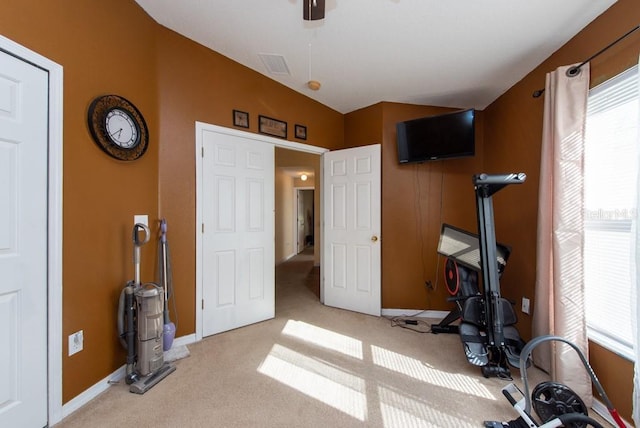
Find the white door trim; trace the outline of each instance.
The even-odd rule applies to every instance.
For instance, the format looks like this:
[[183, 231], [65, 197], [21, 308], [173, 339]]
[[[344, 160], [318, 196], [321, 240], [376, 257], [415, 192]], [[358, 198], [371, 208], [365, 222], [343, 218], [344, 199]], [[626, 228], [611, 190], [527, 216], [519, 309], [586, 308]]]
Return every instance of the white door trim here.
[[48, 424], [53, 425], [62, 419], [62, 206], [63, 162], [63, 68], [58, 64], [20, 45], [5, 37], [0, 34], [0, 49], [47, 71], [49, 80], [48, 137], [48, 253], [48, 272], [47, 276], [48, 286]]
[[324, 148], [280, 139], [264, 135], [219, 126], [196, 121], [195, 124], [195, 154], [196, 176], [196, 216], [195, 231], [196, 253], [196, 297], [195, 301], [196, 329], [195, 336], [196, 342], [203, 339], [202, 312], [203, 281], [202, 274], [202, 235], [201, 230], [202, 226], [202, 208], [201, 204], [202, 198], [202, 150], [203, 146], [202, 137], [202, 132], [205, 130], [228, 135], [241, 137], [283, 148], [321, 155], [329, 150]]

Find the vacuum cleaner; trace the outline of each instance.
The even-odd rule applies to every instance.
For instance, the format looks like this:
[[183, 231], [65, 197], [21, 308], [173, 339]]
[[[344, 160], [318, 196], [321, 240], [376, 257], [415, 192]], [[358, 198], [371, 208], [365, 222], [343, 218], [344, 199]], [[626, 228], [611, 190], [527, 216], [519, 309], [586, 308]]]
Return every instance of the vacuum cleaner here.
[[173, 297], [174, 305], [175, 310], [175, 298], [173, 295], [173, 290], [171, 269], [169, 253], [169, 246], [167, 238], [167, 224], [166, 219], [162, 218], [160, 228], [159, 262], [158, 262], [160, 282], [164, 291], [164, 301], [163, 320], [164, 324], [163, 333], [163, 349], [165, 352], [171, 349], [176, 331], [176, 325], [170, 320], [169, 309], [169, 299]]
[[[142, 284], [140, 280], [140, 248], [149, 241], [150, 233], [148, 226], [137, 222], [133, 228], [132, 236], [134, 249], [133, 256], [135, 272], [133, 281], [129, 281], [120, 294], [118, 309], [118, 331], [120, 340], [123, 346], [127, 350], [125, 382], [130, 386], [130, 392], [139, 394], [143, 394], [177, 369], [172, 365], [164, 362], [163, 345], [163, 329], [164, 293], [163, 288], [152, 282]], [[139, 235], [144, 231], [144, 239]]]
[[[519, 414], [519, 418], [508, 422], [488, 421], [484, 423], [485, 428], [540, 428], [567, 427], [580, 428], [590, 426], [597, 428], [603, 428], [601, 424], [588, 416], [587, 407], [576, 393], [567, 386], [557, 382], [543, 382], [535, 387], [530, 397], [526, 366], [526, 362], [534, 348], [543, 342], [554, 341], [560, 341], [570, 346], [579, 356], [590, 377], [593, 384], [616, 424], [620, 428], [626, 428], [626, 425], [608, 398], [603, 388], [584, 355], [576, 345], [561, 337], [549, 335], [534, 338], [524, 346], [520, 355], [521, 374], [524, 392], [519, 389], [515, 384], [509, 384], [501, 390], [503, 394]], [[532, 407], [538, 415], [541, 424], [539, 425], [532, 415], [531, 411]]]

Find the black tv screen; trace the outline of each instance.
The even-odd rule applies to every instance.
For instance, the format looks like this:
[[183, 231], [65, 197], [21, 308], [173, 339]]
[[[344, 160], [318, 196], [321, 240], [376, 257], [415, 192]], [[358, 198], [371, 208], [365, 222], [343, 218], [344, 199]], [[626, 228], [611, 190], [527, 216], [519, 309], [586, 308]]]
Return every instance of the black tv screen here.
[[430, 161], [451, 158], [457, 158], [475, 155], [475, 110], [470, 109], [461, 111], [396, 123], [398, 157], [399, 163], [408, 163]]

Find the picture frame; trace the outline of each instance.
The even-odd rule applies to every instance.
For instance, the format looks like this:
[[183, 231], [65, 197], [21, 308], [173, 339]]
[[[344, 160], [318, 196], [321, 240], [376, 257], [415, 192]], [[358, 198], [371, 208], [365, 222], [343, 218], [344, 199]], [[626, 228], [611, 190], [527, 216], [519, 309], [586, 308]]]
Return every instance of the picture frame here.
[[295, 127], [295, 136], [297, 139], [306, 140], [307, 138], [307, 127], [302, 125], [296, 124]]
[[259, 129], [258, 129], [260, 133], [286, 139], [287, 137], [287, 123], [283, 121], [265, 116], [259, 114]]
[[237, 127], [245, 128], [249, 128], [249, 116], [248, 112], [233, 109], [233, 125]]

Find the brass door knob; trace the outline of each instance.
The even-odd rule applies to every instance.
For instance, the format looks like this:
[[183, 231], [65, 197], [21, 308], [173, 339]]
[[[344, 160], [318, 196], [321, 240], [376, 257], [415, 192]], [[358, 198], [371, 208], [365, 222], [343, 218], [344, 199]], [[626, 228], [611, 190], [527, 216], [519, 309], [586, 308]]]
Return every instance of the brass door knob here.
[[371, 237], [371, 241], [373, 242], [377, 242], [378, 241], [378, 237], [374, 235], [374, 236]]

